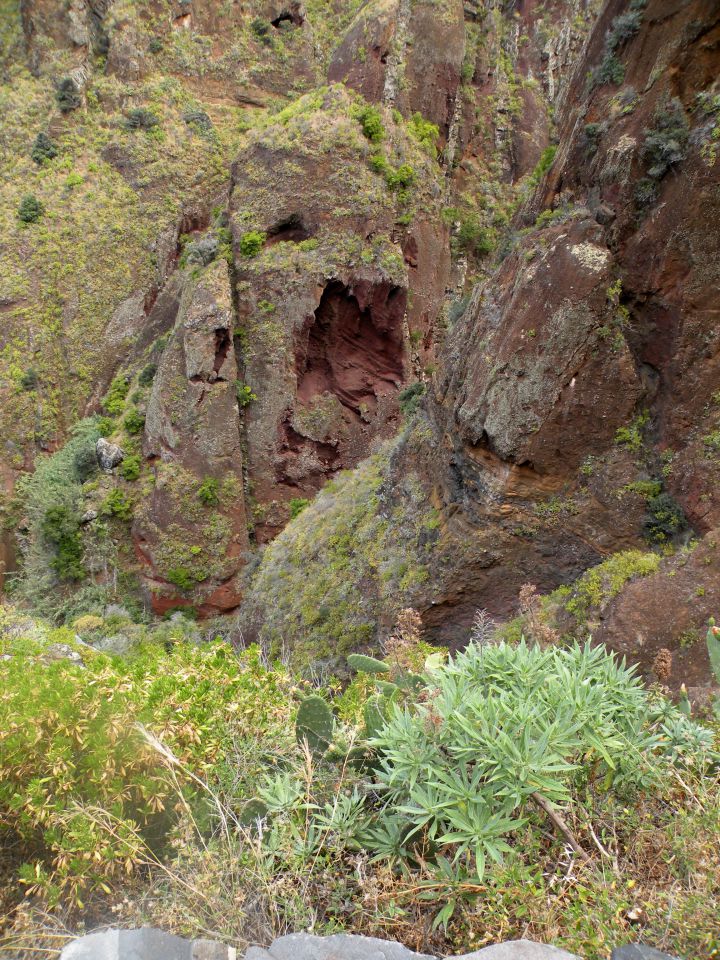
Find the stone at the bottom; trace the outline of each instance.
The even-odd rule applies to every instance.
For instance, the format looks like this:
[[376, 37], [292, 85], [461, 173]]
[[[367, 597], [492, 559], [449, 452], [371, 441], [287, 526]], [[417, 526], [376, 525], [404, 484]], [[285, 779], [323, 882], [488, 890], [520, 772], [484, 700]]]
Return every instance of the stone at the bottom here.
[[577, 956], [555, 946], [538, 943], [522, 939], [488, 946], [472, 953], [463, 955], [451, 960], [582, 960]]
[[281, 937], [274, 941], [267, 950], [251, 947], [246, 954], [245, 960], [282, 960], [436, 960], [428, 955], [414, 953], [398, 942], [356, 935], [339, 934], [322, 937], [309, 934], [297, 933]]
[[[252, 948], [247, 952], [245, 960], [434, 960], [430, 955], [414, 953], [396, 942], [367, 937], [341, 934], [325, 937], [303, 934], [294, 934], [278, 938], [267, 950], [260, 948]], [[526, 940], [518, 940], [490, 946], [458, 958], [448, 958], [448, 960], [581, 960], [577, 956], [555, 947], [536, 943]]]
[[236, 951], [222, 944], [204, 940], [189, 941], [153, 928], [142, 928], [134, 930], [121, 930], [113, 929], [97, 932], [75, 940], [63, 949], [60, 960], [236, 960]]
[[678, 959], [645, 944], [629, 944], [612, 949], [611, 960], [676, 960]]

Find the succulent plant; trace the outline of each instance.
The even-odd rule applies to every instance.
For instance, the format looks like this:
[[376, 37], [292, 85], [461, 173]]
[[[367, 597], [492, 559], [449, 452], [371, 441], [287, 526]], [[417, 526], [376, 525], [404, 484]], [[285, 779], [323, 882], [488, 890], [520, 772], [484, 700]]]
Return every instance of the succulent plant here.
[[361, 654], [351, 654], [347, 659], [349, 666], [356, 671], [374, 675], [390, 673], [390, 668], [388, 664], [375, 658]]
[[309, 747], [314, 755], [321, 756], [327, 752], [333, 737], [334, 719], [332, 712], [326, 701], [317, 695], [312, 695], [303, 700], [299, 707], [296, 722], [296, 736], [298, 741], [307, 740]]

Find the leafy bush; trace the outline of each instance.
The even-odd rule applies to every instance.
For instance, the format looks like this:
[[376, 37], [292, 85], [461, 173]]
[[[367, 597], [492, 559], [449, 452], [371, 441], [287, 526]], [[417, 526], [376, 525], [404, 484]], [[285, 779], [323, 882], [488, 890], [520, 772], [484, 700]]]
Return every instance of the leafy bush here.
[[202, 483], [198, 489], [197, 497], [205, 506], [217, 506], [219, 502], [219, 483], [216, 478], [208, 477]]
[[46, 133], [41, 131], [37, 135], [33, 144], [31, 155], [32, 160], [37, 164], [41, 165], [47, 160], [55, 158], [58, 153], [56, 146]]
[[56, 89], [56, 102], [62, 113], [68, 113], [78, 108], [82, 102], [79, 90], [74, 80], [70, 77], [64, 77], [58, 83]]
[[[38, 639], [0, 632], [0, 652], [8, 656], [0, 676], [0, 818], [26, 859], [20, 875], [29, 892], [40, 891], [54, 903], [62, 895], [71, 895], [81, 906], [83, 896], [124, 883], [165, 849], [180, 812], [189, 805], [201, 822], [207, 819], [207, 795], [193, 778], [219, 767], [231, 743], [253, 742], [259, 729], [279, 743], [289, 725], [289, 705], [284, 674], [263, 669], [255, 649], [238, 656], [223, 644], [200, 647], [182, 642], [182, 625], [155, 628], [156, 642], [147, 642], [132, 659], [111, 658], [75, 644], [73, 630], [48, 631]], [[45, 653], [49, 641], [76, 649], [75, 660], [49, 658]], [[0, 623], [8, 617], [0, 607]]]
[[269, 22], [257, 17], [250, 22], [250, 29], [257, 39], [265, 46], [272, 46], [273, 42]]
[[131, 482], [135, 481], [140, 477], [141, 463], [141, 458], [139, 454], [133, 454], [131, 455], [126, 455], [119, 468], [120, 474], [126, 481]]
[[289, 501], [290, 519], [295, 519], [305, 508], [308, 504], [309, 500], [305, 498], [294, 498]]
[[416, 411], [421, 399], [425, 393], [425, 386], [422, 382], [418, 381], [405, 388], [399, 393], [398, 398], [401, 411], [406, 418], [410, 418]]
[[26, 391], [32, 391], [38, 386], [39, 380], [37, 371], [33, 368], [30, 368], [22, 374], [19, 382], [22, 389]]
[[82, 562], [82, 542], [80, 534], [80, 518], [72, 508], [63, 504], [56, 504], [47, 509], [41, 524], [41, 530], [44, 537], [54, 550], [54, 555], [49, 564], [61, 580], [77, 581], [83, 579], [85, 572]]
[[209, 116], [204, 110], [196, 109], [188, 109], [182, 114], [183, 121], [189, 126], [204, 134], [209, 133], [212, 129], [212, 122]]
[[675, 499], [668, 492], [662, 492], [647, 499], [647, 514], [643, 523], [643, 531], [648, 539], [657, 543], [663, 543], [671, 540], [680, 533], [687, 529], [688, 525], [687, 519], [682, 509]]
[[101, 506], [100, 510], [100, 514], [104, 516], [113, 517], [125, 521], [132, 519], [132, 502], [126, 494], [118, 488], [114, 488], [108, 495]]
[[115, 416], [123, 411], [130, 384], [129, 378], [122, 374], [118, 374], [113, 380], [106, 396], [103, 401], [103, 408], [109, 414]]
[[145, 387], [149, 386], [153, 383], [157, 370], [157, 365], [154, 363], [148, 363], [140, 373], [138, 379], [139, 386]]
[[33, 194], [28, 194], [23, 197], [19, 207], [17, 215], [19, 220], [24, 223], [29, 224], [38, 222], [44, 213], [44, 206]]
[[125, 125], [128, 130], [149, 130], [159, 125], [160, 121], [156, 114], [146, 108], [133, 108], [126, 113], [125, 121]]
[[177, 566], [169, 570], [166, 576], [168, 581], [184, 591], [189, 591], [196, 585], [196, 579], [188, 568], [183, 566]]
[[648, 167], [647, 176], [653, 180], [660, 180], [670, 169], [684, 158], [689, 135], [687, 119], [681, 102], [676, 97], [664, 103], [656, 112], [654, 118], [655, 124], [653, 128], [645, 130], [645, 140], [643, 145], [642, 156]]
[[352, 108], [351, 114], [359, 123], [366, 138], [372, 143], [380, 143], [385, 137], [385, 129], [383, 124], [381, 115], [378, 109], [369, 105], [360, 105]]
[[81, 529], [82, 501], [82, 484], [96, 468], [95, 447], [99, 434], [97, 420], [90, 418], [77, 424], [65, 445], [53, 456], [37, 459], [35, 472], [22, 477], [17, 484], [17, 494], [28, 524], [27, 546], [23, 552], [21, 577], [15, 586], [18, 595], [44, 611], [55, 602], [54, 585], [58, 579], [74, 581], [83, 578]]
[[123, 420], [123, 425], [126, 431], [131, 435], [138, 435], [143, 431], [145, 424], [145, 416], [136, 408], [132, 408], [126, 415]]
[[557, 151], [557, 145], [548, 145], [543, 151], [534, 169], [530, 175], [530, 181], [531, 185], [537, 185], [553, 164]]
[[245, 233], [241, 236], [239, 243], [239, 248], [241, 255], [250, 258], [257, 256], [266, 241], [266, 234], [260, 231], [253, 230]]
[[487, 860], [498, 862], [509, 848], [506, 837], [527, 823], [527, 807], [531, 801], [541, 809], [573, 801], [573, 786], [604, 778], [606, 787], [621, 789], [647, 787], [654, 782], [659, 766], [677, 745], [693, 742], [685, 761], [702, 765], [711, 759], [712, 736], [666, 704], [658, 711], [634, 673], [601, 647], [532, 648], [521, 645], [471, 646], [450, 664], [432, 673], [428, 697], [411, 708], [395, 706], [385, 727], [371, 743], [378, 752], [377, 785], [384, 806], [372, 814], [362, 836], [380, 855], [412, 858], [414, 848], [447, 852], [453, 862], [482, 878]]
[[386, 173], [386, 181], [390, 189], [400, 189], [409, 187], [416, 181], [416, 174], [414, 168], [408, 164], [402, 164], [397, 168]]
[[497, 245], [497, 234], [493, 229], [483, 225], [478, 217], [474, 215], [462, 217], [457, 234], [457, 245], [466, 252], [475, 256], [484, 256], [493, 252]]
[[437, 154], [436, 144], [439, 137], [439, 129], [437, 125], [424, 119], [420, 113], [416, 112], [412, 116], [408, 122], [408, 130], [413, 137], [433, 156]]

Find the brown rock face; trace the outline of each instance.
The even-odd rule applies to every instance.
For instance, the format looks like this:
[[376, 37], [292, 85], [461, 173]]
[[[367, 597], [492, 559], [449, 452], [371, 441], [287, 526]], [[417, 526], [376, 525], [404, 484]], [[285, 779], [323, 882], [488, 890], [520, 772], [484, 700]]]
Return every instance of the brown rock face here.
[[243, 493], [243, 472], [236, 387], [237, 367], [232, 338], [233, 323], [230, 286], [226, 262], [218, 260], [196, 281], [188, 280], [175, 329], [162, 356], [147, 410], [143, 452], [154, 464], [154, 486], [142, 503], [132, 530], [138, 557], [147, 567], [146, 579], [153, 609], [158, 613], [194, 602], [204, 614], [223, 612], [236, 607], [241, 599], [237, 579], [248, 544]]
[[328, 73], [331, 82], [341, 81], [362, 93], [367, 100], [397, 107], [405, 116], [417, 112], [438, 126], [443, 140], [447, 138], [455, 111], [464, 50], [463, 10], [461, 0], [448, 0], [439, 15], [437, 5], [423, 1], [410, 4], [407, 0], [375, 0], [360, 11], [333, 56]]
[[[511, 254], [451, 334], [430, 416], [446, 454], [440, 468], [428, 458], [427, 470], [446, 521], [441, 556], [463, 555], [438, 582], [437, 596], [424, 617], [436, 636], [451, 640], [465, 636], [470, 609], [481, 606], [505, 616], [525, 579], [548, 589], [571, 578], [573, 569], [630, 545], [642, 545], [643, 500], [628, 494], [636, 481], [652, 476], [675, 498], [700, 534], [717, 524], [717, 464], [709, 441], [720, 417], [713, 399], [718, 365], [716, 304], [709, 290], [718, 290], [718, 165], [708, 161], [707, 129], [695, 105], [714, 90], [720, 62], [720, 24], [716, 5], [699, 2], [681, 6], [657, 1], [648, 3], [640, 29], [618, 52], [625, 66], [625, 88], [597, 86], [585, 100], [566, 102], [558, 159], [526, 222], [545, 208], [555, 208], [556, 224], [530, 233]], [[674, 649], [687, 622], [687, 581], [660, 574], [629, 587], [627, 603], [620, 600], [600, 636], [649, 665], [659, 646]], [[574, 75], [577, 85], [602, 57], [605, 34], [622, 5], [609, 4]], [[658, 174], [653, 158], [671, 135], [663, 133], [674, 116], [680, 126], [681, 157]], [[656, 630], [649, 625], [672, 596], [679, 609]], [[717, 571], [715, 552], [704, 551], [702, 563]], [[700, 566], [693, 574], [703, 583], [708, 575]], [[654, 200], [643, 200], [648, 181]]]
[[[440, 217], [439, 165], [408, 138], [403, 126], [386, 115], [387, 139], [382, 147], [395, 165], [404, 161], [418, 166], [418, 194], [410, 224], [400, 224], [396, 197], [368, 163], [370, 147], [352, 113], [352, 98], [338, 85], [318, 100], [308, 98], [308, 112], [259, 133], [236, 163], [230, 208], [235, 244], [242, 376], [256, 398], [244, 411], [249, 476], [257, 540], [264, 542], [278, 532], [288, 519], [291, 501], [311, 498], [336, 471], [353, 467], [399, 427], [398, 394], [407, 382], [423, 377], [422, 368], [434, 358], [440, 310], [449, 272], [447, 230]], [[242, 254], [243, 237], [251, 226], [267, 236], [264, 248], [252, 259]]]

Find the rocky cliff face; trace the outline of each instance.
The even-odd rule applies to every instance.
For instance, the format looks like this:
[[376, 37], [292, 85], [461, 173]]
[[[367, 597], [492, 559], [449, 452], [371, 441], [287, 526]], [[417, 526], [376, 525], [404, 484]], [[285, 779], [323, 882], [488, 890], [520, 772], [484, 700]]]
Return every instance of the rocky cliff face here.
[[[111, 480], [83, 486], [81, 537], [86, 553], [107, 536], [155, 612], [190, 605], [206, 616], [239, 608], [245, 634], [308, 657], [332, 656], [339, 646], [376, 644], [402, 605], [417, 605], [432, 639], [461, 643], [479, 606], [503, 620], [515, 614], [520, 586], [530, 581], [547, 594], [615, 555], [687, 546], [642, 580], [624, 572], [639, 620], [630, 628], [624, 590], [604, 585], [583, 623], [648, 664], [659, 646], [679, 647], [715, 608], [714, 565], [718, 432], [714, 311], [718, 281], [718, 14], [711, 1], [636, 0], [492, 3], [253, 4], [229, 11], [214, 4], [9, 2], [2, 54], [10, 147], [2, 162], [16, 174], [1, 196], [8, 227], [2, 295], [3, 482], [8, 493], [41, 451], [57, 450], [81, 415], [105, 414], [100, 427], [125, 453]], [[19, 219], [15, 213], [28, 192], [41, 203], [37, 221]], [[562, 625], [570, 600], [558, 595], [543, 615]], [[33, 137], [44, 130], [53, 148], [33, 155]], [[22, 506], [7, 500], [9, 526], [22, 520]], [[696, 570], [696, 596], [679, 568]], [[671, 615], [657, 604], [676, 589]]]

